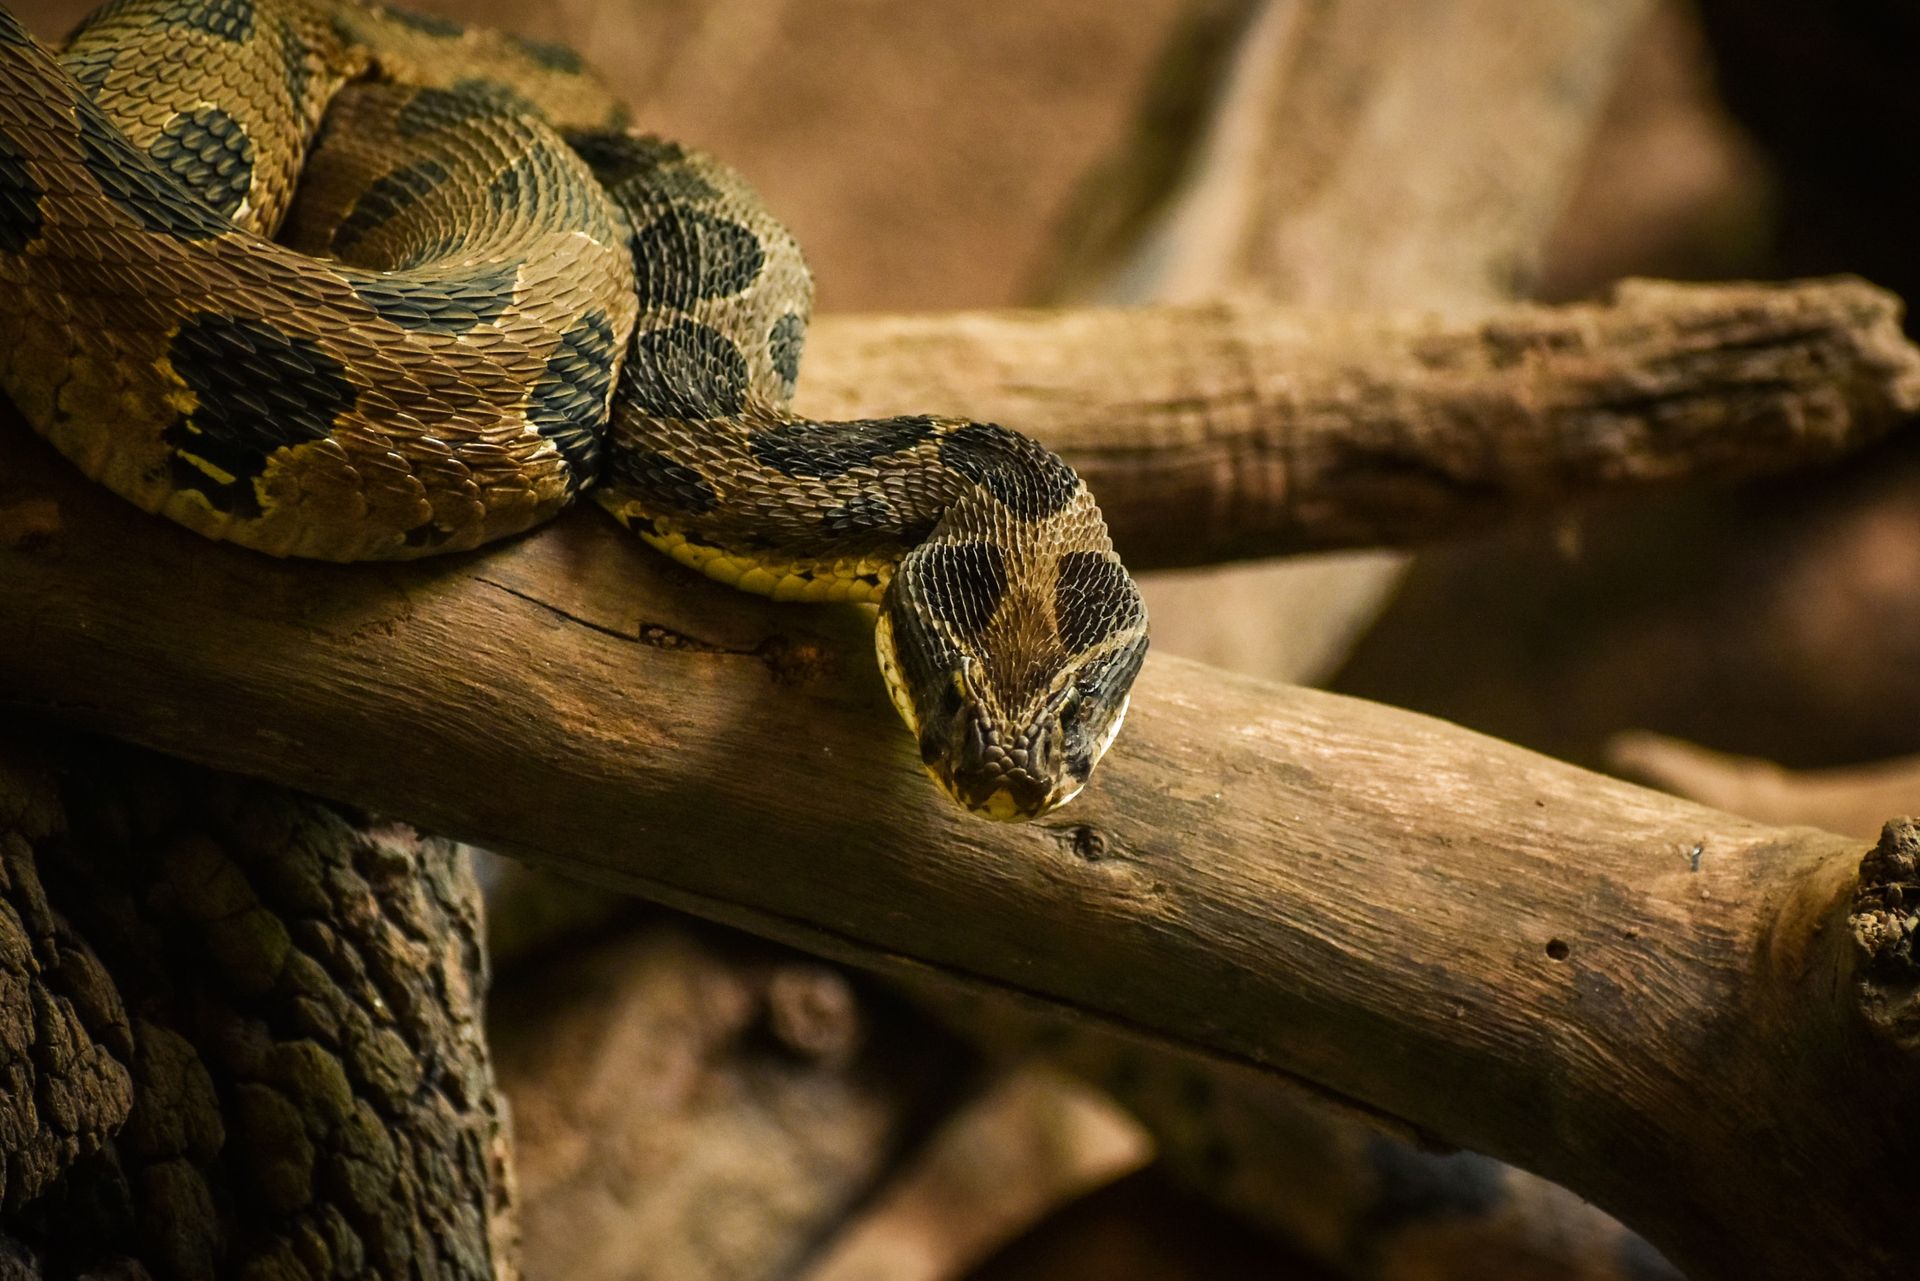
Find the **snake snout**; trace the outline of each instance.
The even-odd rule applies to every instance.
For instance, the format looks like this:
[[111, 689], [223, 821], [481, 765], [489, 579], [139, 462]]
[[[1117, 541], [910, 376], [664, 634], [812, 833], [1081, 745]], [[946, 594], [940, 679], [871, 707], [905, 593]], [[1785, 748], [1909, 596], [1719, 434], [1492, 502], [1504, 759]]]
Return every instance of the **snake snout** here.
[[1057, 766], [1059, 736], [1043, 723], [1016, 735], [997, 731], [978, 715], [969, 725], [960, 759], [955, 763], [951, 789], [956, 798], [976, 815], [1002, 821], [1020, 821], [1041, 815], [1067, 798]]

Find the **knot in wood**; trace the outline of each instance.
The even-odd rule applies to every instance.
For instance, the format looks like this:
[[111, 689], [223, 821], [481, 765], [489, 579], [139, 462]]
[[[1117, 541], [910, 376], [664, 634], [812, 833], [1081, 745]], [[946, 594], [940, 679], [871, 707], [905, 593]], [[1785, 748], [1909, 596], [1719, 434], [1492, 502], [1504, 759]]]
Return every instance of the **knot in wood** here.
[[1915, 934], [1920, 925], [1920, 824], [1909, 818], [1887, 822], [1876, 846], [1862, 860], [1850, 924], [1865, 975], [1879, 982], [1913, 983], [1920, 980], [1920, 960], [1915, 953]]

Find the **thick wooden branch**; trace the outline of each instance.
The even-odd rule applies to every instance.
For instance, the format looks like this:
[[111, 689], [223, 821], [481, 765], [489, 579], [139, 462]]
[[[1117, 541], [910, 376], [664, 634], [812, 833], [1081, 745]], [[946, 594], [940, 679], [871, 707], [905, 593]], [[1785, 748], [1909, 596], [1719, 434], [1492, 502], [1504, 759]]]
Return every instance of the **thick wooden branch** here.
[[801, 406], [828, 417], [907, 412], [935, 407], [1017, 425], [1064, 452], [1095, 489], [1123, 552], [1137, 568], [1184, 566], [1303, 550], [1412, 543], [1461, 534], [1513, 515], [1650, 483], [1733, 480], [1819, 462], [1883, 436], [1920, 409], [1920, 355], [1902, 334], [1900, 300], [1861, 281], [1840, 280], [1797, 284], [1696, 286], [1631, 281], [1606, 304], [1546, 307], [1516, 304], [1462, 315], [1344, 315], [1231, 303], [1121, 310], [824, 318], [815, 328]]
[[[0, 702], [354, 802], [850, 960], [1025, 993], [1156, 1039], [1279, 1072], [1426, 1133], [1524, 1165], [1582, 1192], [1642, 1230], [1697, 1279], [1888, 1275], [1911, 1258], [1920, 1099], [1899, 1018], [1866, 1019], [1856, 1003], [1854, 944], [1846, 923], [1862, 846], [1814, 831], [1772, 829], [1601, 778], [1417, 715], [1158, 659], [1145, 670], [1127, 732], [1086, 797], [1055, 819], [1021, 828], [979, 824], [929, 788], [877, 682], [859, 610], [765, 605], [691, 578], [586, 511], [515, 545], [435, 564], [333, 567], [265, 561], [146, 518], [88, 484], [22, 431], [0, 436]], [[1872, 993], [1876, 1009], [1900, 1009], [1900, 956], [1882, 948]]]

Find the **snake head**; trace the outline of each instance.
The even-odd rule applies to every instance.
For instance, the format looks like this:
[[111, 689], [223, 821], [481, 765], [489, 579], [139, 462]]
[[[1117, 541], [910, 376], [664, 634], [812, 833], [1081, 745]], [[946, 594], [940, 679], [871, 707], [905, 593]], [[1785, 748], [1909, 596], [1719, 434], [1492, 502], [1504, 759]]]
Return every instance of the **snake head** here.
[[1145, 610], [1136, 585], [1106, 547], [1018, 556], [989, 541], [951, 541], [922, 544], [903, 560], [888, 589], [875, 635], [880, 663], [896, 707], [915, 736], [926, 771], [952, 798], [977, 816], [1021, 822], [1046, 813], [1076, 796], [1119, 731], [1148, 645]]

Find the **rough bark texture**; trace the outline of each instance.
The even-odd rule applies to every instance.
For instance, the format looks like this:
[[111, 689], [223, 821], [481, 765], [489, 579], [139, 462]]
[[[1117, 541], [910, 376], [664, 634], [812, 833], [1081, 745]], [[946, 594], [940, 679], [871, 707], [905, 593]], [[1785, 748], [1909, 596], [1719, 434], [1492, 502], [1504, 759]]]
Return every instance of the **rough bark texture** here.
[[112, 982], [94, 954], [50, 904], [38, 873], [36, 852], [53, 840], [63, 824], [54, 780], [39, 771], [21, 768], [15, 752], [0, 755], [0, 1210], [12, 1212], [36, 1199], [77, 1160], [96, 1154], [125, 1120], [132, 1101], [132, 1042], [126, 1014]]
[[474, 883], [451, 845], [285, 793], [117, 746], [40, 733], [7, 739], [0, 765], [0, 843], [6, 875], [0, 938], [29, 944], [7, 952], [6, 1014], [32, 1013], [37, 1041], [8, 1036], [0, 1064], [25, 1090], [6, 1094], [10, 1127], [38, 1115], [39, 1133], [7, 1144], [6, 1221], [23, 1275], [144, 1278], [344, 1276], [498, 1281], [513, 1277], [503, 1121], [494, 1100], [477, 1013], [485, 976]]
[[1920, 824], [1909, 818], [1889, 822], [1862, 866], [1849, 926], [1861, 956], [1860, 995], [1868, 1020], [1876, 1032], [1911, 1053], [1920, 1050], [1920, 925]]
[[[0, 433], [0, 509], [37, 511], [32, 536], [0, 546], [0, 700], [392, 813], [846, 958], [1041, 994], [1060, 1005], [1288, 1075], [1414, 1128], [1536, 1169], [1622, 1215], [1698, 1277], [1890, 1276], [1913, 1249], [1900, 1217], [1913, 1196], [1920, 1137], [1899, 1122], [1919, 1105], [1905, 1049], [1874, 1032], [1853, 1000], [1852, 943], [1844, 924], [1861, 850], [1841, 837], [1759, 826], [1611, 781], [1403, 712], [1156, 660], [1144, 674], [1126, 734], [1089, 794], [1056, 820], [1011, 829], [970, 821], [929, 788], [871, 670], [864, 619], [854, 610], [776, 608], [693, 580], [586, 512], [512, 546], [438, 565], [333, 568], [268, 562], [154, 523], [73, 476], [36, 442]], [[1778, 1160], [1750, 1159], [1762, 1132]]]
[[1728, 481], [1822, 462], [1893, 431], [1920, 406], [1920, 356], [1901, 334], [1899, 300], [1859, 281], [1682, 287], [1650, 281], [1622, 284], [1607, 304], [1546, 307], [1515, 305], [1461, 315], [1347, 315], [1228, 303], [1124, 310], [826, 318], [815, 329], [801, 408], [825, 416], [903, 413], [935, 402], [984, 419], [1018, 423], [1066, 455], [1098, 495], [1121, 550], [1135, 568], [1177, 567], [1316, 549], [1404, 544], [1462, 535], [1505, 517], [1660, 482]]

